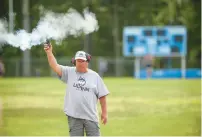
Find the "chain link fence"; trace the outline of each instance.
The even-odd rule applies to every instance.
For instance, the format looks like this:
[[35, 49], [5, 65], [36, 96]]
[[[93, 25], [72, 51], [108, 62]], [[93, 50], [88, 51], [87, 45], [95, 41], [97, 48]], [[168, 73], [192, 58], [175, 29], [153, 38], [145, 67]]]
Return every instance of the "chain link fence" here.
[[[102, 57], [93, 57], [92, 61], [90, 62], [89, 67], [93, 70], [97, 72], [102, 76], [132, 76], [133, 74], [133, 59], [129, 59], [119, 58], [117, 61], [119, 67], [118, 68], [118, 69], [115, 68], [116, 62], [116, 60], [112, 58]], [[51, 69], [49, 66], [47, 58], [43, 57], [45, 58], [34, 58], [30, 60], [30, 67], [31, 65], [30, 76], [33, 77], [43, 77], [54, 76], [55, 74]], [[22, 77], [23, 75], [23, 60], [18, 58], [12, 59], [6, 59], [4, 60], [5, 70], [6, 72], [4, 76], [7, 77]], [[65, 57], [63, 58], [56, 58], [58, 63], [58, 64], [72, 66], [71, 61], [71, 57]], [[117, 69], [118, 73], [116, 71]]]
[[[134, 76], [135, 68], [134, 63], [135, 58], [127, 58], [121, 57], [116, 60], [115, 58], [109, 57], [93, 57], [93, 58], [89, 65], [90, 68], [100, 74], [101, 76], [106, 77], [132, 77]], [[55, 74], [51, 69], [49, 66], [48, 61], [46, 57], [42, 57], [44, 58], [32, 58], [30, 61], [30, 77], [44, 77], [55, 76]], [[10, 59], [4, 59], [4, 63], [5, 69], [6, 72], [4, 76], [7, 77], [23, 77], [23, 60], [18, 58], [14, 58]], [[155, 60], [154, 65], [154, 69], [165, 68], [171, 68], [169, 69], [175, 68], [179, 68], [181, 67], [180, 62], [180, 58], [162, 58], [156, 57]], [[62, 65], [65, 65], [72, 66], [71, 61], [71, 57], [56, 57], [58, 63]], [[140, 69], [143, 69], [145, 65], [143, 59], [141, 59], [140, 62]], [[189, 64], [193, 64], [191, 62], [187, 61], [187, 69], [189, 66]], [[117, 69], [116, 67], [116, 62], [118, 65]]]

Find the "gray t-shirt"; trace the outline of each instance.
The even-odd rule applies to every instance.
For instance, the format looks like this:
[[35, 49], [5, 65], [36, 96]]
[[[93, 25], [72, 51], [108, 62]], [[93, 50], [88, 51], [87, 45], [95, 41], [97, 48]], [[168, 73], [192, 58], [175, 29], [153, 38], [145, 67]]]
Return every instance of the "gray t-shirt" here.
[[67, 84], [66, 91], [66, 93], [64, 101], [64, 111], [66, 115], [78, 118], [99, 122], [97, 106], [98, 99], [103, 96], [104, 96], [110, 93], [109, 92], [101, 77], [94, 71], [90, 69], [87, 70], [89, 71], [85, 73], [81, 73], [77, 72], [75, 67], [64, 66], [60, 65], [62, 70], [62, 76], [58, 78]]

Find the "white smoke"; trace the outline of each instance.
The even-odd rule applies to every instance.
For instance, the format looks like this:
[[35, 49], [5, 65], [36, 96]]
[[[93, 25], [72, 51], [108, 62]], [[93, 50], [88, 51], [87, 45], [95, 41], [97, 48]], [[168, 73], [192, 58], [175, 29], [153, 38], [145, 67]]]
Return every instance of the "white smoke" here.
[[6, 43], [11, 45], [15, 47], [20, 47], [21, 50], [29, 49], [33, 46], [42, 44], [43, 43], [48, 39], [52, 39], [57, 41], [61, 41], [62, 40], [70, 35], [72, 35], [76, 37], [80, 35], [81, 33], [88, 34], [98, 30], [99, 27], [96, 18], [95, 14], [94, 14], [90, 12], [86, 8], [83, 12], [83, 16], [78, 12], [74, 9], [69, 9], [67, 13], [55, 13], [51, 11], [46, 11], [44, 15], [40, 19], [37, 25], [32, 31], [31, 33], [28, 33], [24, 30], [19, 30], [14, 33], [8, 33], [7, 28], [6, 22], [0, 20], [0, 43]]

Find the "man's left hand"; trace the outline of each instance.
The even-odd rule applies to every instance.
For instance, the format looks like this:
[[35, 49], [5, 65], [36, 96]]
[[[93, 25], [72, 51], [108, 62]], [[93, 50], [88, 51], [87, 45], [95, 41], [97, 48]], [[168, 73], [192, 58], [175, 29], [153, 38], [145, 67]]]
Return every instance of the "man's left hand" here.
[[106, 125], [105, 124], [107, 123], [108, 117], [106, 113], [102, 113], [101, 116], [101, 118], [102, 124]]

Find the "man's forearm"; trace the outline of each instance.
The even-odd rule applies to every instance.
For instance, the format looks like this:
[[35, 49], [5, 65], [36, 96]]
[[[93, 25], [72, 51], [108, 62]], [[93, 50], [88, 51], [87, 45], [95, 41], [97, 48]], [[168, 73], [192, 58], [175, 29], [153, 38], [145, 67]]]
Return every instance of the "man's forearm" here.
[[57, 72], [57, 69], [58, 65], [56, 60], [53, 54], [54, 53], [48, 53], [47, 56], [50, 67], [56, 72]]
[[102, 113], [107, 114], [107, 103], [106, 96], [100, 98], [100, 102]]

